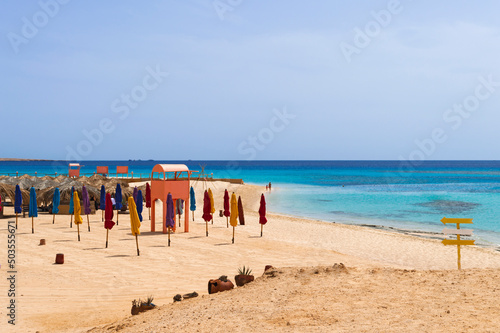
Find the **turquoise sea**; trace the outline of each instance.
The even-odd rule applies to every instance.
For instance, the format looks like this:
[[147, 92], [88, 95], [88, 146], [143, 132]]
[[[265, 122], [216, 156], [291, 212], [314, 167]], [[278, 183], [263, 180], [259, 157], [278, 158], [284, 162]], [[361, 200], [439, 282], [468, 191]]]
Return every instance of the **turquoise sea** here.
[[[83, 161], [82, 173], [94, 173], [96, 165], [107, 165], [114, 173], [117, 165], [129, 165], [129, 171], [146, 176], [156, 163], [183, 163], [193, 170], [201, 170], [201, 166], [205, 165], [205, 172], [217, 178], [241, 178], [247, 183], [262, 185], [272, 182], [272, 192], [267, 194], [268, 210], [277, 213], [334, 222], [379, 225], [404, 229], [439, 232], [443, 229], [441, 217], [473, 218], [474, 225], [465, 227], [474, 229], [474, 240], [500, 246], [500, 161], [424, 161], [416, 165], [399, 161]], [[45, 175], [67, 173], [67, 162], [36, 161], [32, 162], [0, 162], [0, 174], [12, 173]]]

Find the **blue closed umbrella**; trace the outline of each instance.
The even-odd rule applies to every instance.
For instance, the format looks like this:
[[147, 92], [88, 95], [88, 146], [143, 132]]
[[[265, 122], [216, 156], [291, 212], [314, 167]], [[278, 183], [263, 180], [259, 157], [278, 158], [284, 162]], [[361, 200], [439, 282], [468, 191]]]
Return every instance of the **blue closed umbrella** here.
[[175, 215], [174, 206], [172, 197], [171, 193], [168, 193], [167, 198], [166, 205], [167, 203], [166, 220], [166, 226], [168, 229], [168, 246], [170, 246], [170, 228], [174, 228], [175, 226], [175, 220], [174, 222]]
[[16, 217], [16, 230], [17, 228], [17, 224], [18, 214], [22, 212], [22, 196], [21, 191], [19, 185], [16, 185], [15, 192], [15, 201], [14, 206]]
[[100, 198], [99, 209], [102, 210], [102, 222], [104, 222], [104, 213], [106, 206], [106, 194], [105, 187], [103, 184], [101, 187], [100, 194]]
[[59, 188], [56, 187], [54, 191], [53, 200], [52, 204], [53, 224], [55, 223], [55, 213], [56, 215], [59, 211], [60, 197], [60, 193]]
[[72, 224], [74, 211], [74, 193], [75, 189], [74, 186], [72, 186], [71, 191], [71, 195], [69, 205], [69, 213], [71, 216], [70, 228], [72, 228]]
[[192, 212], [193, 218], [193, 222], [194, 220], [194, 212], [196, 209], [196, 202], [195, 193], [193, 188], [191, 185], [190, 192], [190, 209], [193, 213]]
[[119, 211], [122, 207], [122, 196], [121, 185], [118, 183], [116, 187], [115, 196], [115, 206], [117, 210], [117, 223], [116, 223], [118, 226]]
[[36, 196], [36, 192], [34, 187], [31, 187], [30, 192], [29, 211], [29, 217], [32, 217], [32, 233], [34, 233], [34, 217], [37, 217], [38, 215], [37, 201]]
[[136, 207], [140, 222], [144, 221], [143, 220], [142, 214], [143, 210], [143, 200], [142, 191], [140, 190], [138, 190], [135, 202], [136, 202]]
[[89, 233], [90, 231], [89, 216], [88, 216], [91, 212], [90, 203], [90, 199], [88, 193], [88, 192], [85, 186], [83, 186], [82, 189], [82, 198], [84, 209], [84, 214], [87, 216], [88, 228]]

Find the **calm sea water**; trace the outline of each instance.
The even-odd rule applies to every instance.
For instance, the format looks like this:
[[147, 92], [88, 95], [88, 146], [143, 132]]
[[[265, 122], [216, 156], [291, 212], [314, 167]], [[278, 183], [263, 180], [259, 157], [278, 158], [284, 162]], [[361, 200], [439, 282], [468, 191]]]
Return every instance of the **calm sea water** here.
[[[426, 161], [415, 167], [396, 161], [84, 161], [83, 173], [94, 173], [96, 165], [108, 165], [111, 173], [115, 171], [117, 165], [127, 165], [134, 174], [148, 174], [156, 163], [183, 163], [193, 170], [201, 170], [201, 165], [205, 165], [205, 172], [217, 178], [242, 178], [245, 182], [264, 186], [271, 181], [273, 185], [273, 192], [267, 195], [268, 210], [284, 214], [345, 223], [374, 224], [407, 229], [440, 232], [443, 228], [441, 217], [473, 218], [474, 238], [485, 243], [500, 244], [500, 161]], [[0, 162], [0, 174], [17, 172], [42, 175], [67, 172], [67, 162]]]

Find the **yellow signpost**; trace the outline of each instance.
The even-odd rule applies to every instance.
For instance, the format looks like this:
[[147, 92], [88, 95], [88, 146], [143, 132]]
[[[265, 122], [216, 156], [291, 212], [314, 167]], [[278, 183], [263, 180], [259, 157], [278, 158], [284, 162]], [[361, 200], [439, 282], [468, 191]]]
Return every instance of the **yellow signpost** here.
[[457, 260], [459, 271], [461, 268], [461, 262], [460, 245], [474, 245], [475, 240], [461, 240], [461, 235], [468, 236], [472, 236], [472, 229], [460, 229], [460, 224], [473, 224], [472, 219], [458, 218], [447, 218], [445, 217], [440, 221], [444, 224], [456, 224], [456, 229], [452, 229], [444, 228], [442, 232], [446, 235], [456, 235], [457, 239], [456, 240], [452, 239], [445, 239], [441, 242], [445, 245], [457, 245], [458, 262]]

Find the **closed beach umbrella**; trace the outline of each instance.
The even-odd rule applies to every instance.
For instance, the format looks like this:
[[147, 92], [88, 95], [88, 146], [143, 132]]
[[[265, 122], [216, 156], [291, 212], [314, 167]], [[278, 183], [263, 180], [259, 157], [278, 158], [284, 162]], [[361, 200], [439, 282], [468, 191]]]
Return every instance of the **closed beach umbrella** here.
[[238, 213], [239, 221], [240, 225], [245, 225], [244, 214], [242, 202], [241, 197], [240, 195], [238, 198]]
[[101, 185], [100, 195], [100, 199], [99, 208], [102, 212], [102, 221], [104, 221], [104, 212], [106, 208], [106, 195], [105, 186], [103, 185]]
[[83, 223], [83, 220], [81, 216], [81, 211], [80, 200], [78, 196], [78, 192], [74, 190], [73, 195], [74, 208], [75, 224], [77, 225], [78, 235], [78, 241], [80, 241], [79, 226], [79, 225]]
[[211, 208], [210, 209], [210, 214], [212, 214], [212, 225], [213, 223], [213, 214], [215, 213], [215, 209], [214, 200], [213, 194], [210, 188], [208, 189], [208, 193], [210, 201]]
[[143, 220], [142, 214], [143, 210], [143, 197], [141, 189], [140, 191], [139, 189], [135, 200], [136, 203], [136, 207], [140, 222], [144, 221]]
[[138, 190], [137, 186], [135, 186], [133, 192], [133, 197], [135, 202], [137, 202], [137, 198]]
[[82, 187], [82, 198], [84, 209], [84, 214], [87, 216], [88, 228], [89, 233], [90, 231], [89, 216], [88, 216], [91, 212], [90, 205], [90, 201], [87, 189], [86, 189], [85, 185], [83, 186]]
[[208, 236], [208, 221], [212, 220], [213, 218], [211, 212], [211, 202], [208, 191], [205, 190], [204, 194], [204, 198], [203, 213], [202, 218], [205, 220], [206, 224], [206, 236]]
[[167, 203], [166, 220], [166, 226], [168, 229], [168, 246], [170, 246], [170, 229], [173, 229], [175, 226], [175, 217], [174, 206], [172, 197], [171, 193], [168, 193], [167, 198], [166, 205]]
[[137, 212], [136, 205], [132, 196], [128, 198], [128, 202], [130, 214], [131, 230], [132, 234], [135, 236], [136, 240], [137, 253], [138, 257], [140, 255], [138, 243], [138, 235], [140, 235], [140, 228], [141, 224]]
[[0, 197], [0, 213], [2, 211], [3, 207], [2, 208], [2, 203], [1, 194]]
[[71, 216], [70, 228], [72, 228], [72, 224], [74, 212], [74, 193], [75, 191], [74, 186], [72, 186], [71, 191], [71, 193], [69, 205], [69, 213]]
[[18, 214], [22, 212], [22, 196], [21, 192], [20, 187], [19, 185], [16, 185], [15, 192], [15, 197], [14, 208], [16, 216], [16, 228], [17, 230]]
[[106, 249], [108, 246], [108, 236], [109, 232], [113, 227], [115, 223], [112, 221], [113, 217], [113, 207], [111, 199], [111, 195], [110, 193], [106, 193], [105, 200], [105, 215], [104, 228], [107, 230], [106, 235]]
[[146, 206], [148, 209], [149, 219], [151, 220], [150, 212], [151, 204], [151, 189], [149, 183], [146, 183], [146, 192], [145, 194]]
[[226, 188], [224, 195], [224, 216], [226, 216], [227, 222], [227, 227], [229, 226], [228, 219], [228, 218], [230, 215], [230, 206], [229, 195], [227, 190]]
[[52, 204], [53, 222], [53, 225], [55, 222], [55, 214], [58, 214], [59, 210], [60, 200], [60, 193], [59, 188], [56, 187], [54, 191], [53, 199]]
[[233, 228], [233, 234], [232, 243], [234, 243], [234, 241], [235, 227], [236, 227], [238, 223], [237, 218], [238, 220], [238, 205], [235, 193], [233, 191], [231, 198], [231, 206], [230, 219], [230, 223]]
[[194, 222], [194, 212], [196, 209], [196, 201], [194, 189], [191, 185], [190, 192], [190, 209], [192, 212], [192, 216]]
[[266, 203], [264, 194], [262, 194], [261, 197], [259, 211], [259, 222], [261, 225], [261, 236], [262, 238], [263, 230], [263, 225], [267, 223], [266, 212]]
[[31, 187], [30, 192], [29, 211], [29, 217], [33, 218], [32, 219], [32, 233], [34, 233], [34, 217], [37, 217], [38, 215], [37, 201], [36, 196], [36, 192], [34, 187]]
[[118, 226], [119, 212], [119, 211], [122, 207], [122, 193], [120, 184], [119, 183], [116, 185], [115, 198], [115, 205], [117, 212], [117, 223], [116, 223]]
[[178, 215], [179, 221], [179, 228], [181, 225], [181, 216], [183, 213], [183, 208], [184, 200], [180, 199], [177, 199], [176, 202], [176, 214]]

